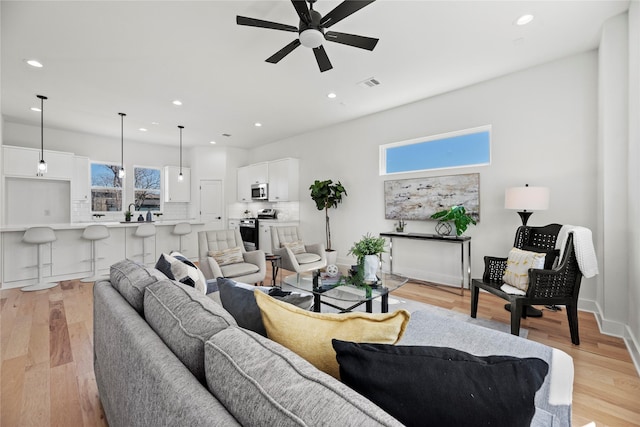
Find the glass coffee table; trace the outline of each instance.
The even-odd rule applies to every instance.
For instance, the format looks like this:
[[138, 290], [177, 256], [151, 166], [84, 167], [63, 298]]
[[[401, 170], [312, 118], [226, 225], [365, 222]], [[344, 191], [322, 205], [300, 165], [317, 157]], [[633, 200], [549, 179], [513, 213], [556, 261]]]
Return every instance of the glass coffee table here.
[[294, 274], [286, 277], [284, 283], [296, 289], [313, 294], [314, 298], [313, 312], [320, 312], [322, 304], [338, 309], [342, 313], [349, 312], [365, 303], [367, 312], [371, 313], [373, 309], [373, 299], [380, 298], [381, 305], [381, 312], [387, 314], [388, 310], [389, 293], [403, 286], [409, 279], [401, 275], [384, 272], [378, 274], [379, 279], [377, 284], [371, 286], [371, 290], [369, 294], [368, 289], [351, 285], [322, 284], [314, 289], [313, 280], [313, 272], [308, 272], [298, 275]]

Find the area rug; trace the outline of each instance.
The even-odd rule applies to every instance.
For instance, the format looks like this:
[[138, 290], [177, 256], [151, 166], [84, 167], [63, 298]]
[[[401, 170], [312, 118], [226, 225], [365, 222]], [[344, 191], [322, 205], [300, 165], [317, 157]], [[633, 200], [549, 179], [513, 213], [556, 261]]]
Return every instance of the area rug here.
[[[390, 295], [389, 300], [389, 312], [400, 309], [404, 309], [412, 313], [419, 310], [435, 313], [441, 316], [446, 317], [460, 321], [470, 323], [510, 334], [510, 324], [487, 319], [477, 318], [471, 318], [468, 313], [462, 313], [432, 305], [419, 302], [403, 298], [396, 298]], [[373, 312], [378, 314], [381, 310], [381, 304], [378, 298], [373, 301]], [[330, 312], [337, 313], [339, 310], [323, 304], [321, 308], [322, 312]], [[520, 328], [520, 337], [526, 338], [529, 331], [525, 328]], [[282, 289], [291, 291], [300, 292], [300, 291], [283, 283]], [[343, 301], [332, 300], [333, 304], [341, 306], [349, 305]], [[365, 311], [365, 306], [363, 304], [352, 311]]]

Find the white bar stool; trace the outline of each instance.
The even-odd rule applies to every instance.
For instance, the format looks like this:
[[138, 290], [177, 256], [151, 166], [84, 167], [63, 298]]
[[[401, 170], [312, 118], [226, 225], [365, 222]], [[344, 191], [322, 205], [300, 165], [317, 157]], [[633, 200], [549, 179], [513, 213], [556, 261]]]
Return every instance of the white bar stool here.
[[144, 223], [137, 226], [134, 236], [142, 238], [142, 264], [145, 264], [145, 255], [152, 255], [152, 252], [147, 253], [145, 249], [145, 241], [147, 237], [150, 237], [156, 235], [156, 229], [154, 224]]
[[182, 237], [191, 233], [192, 231], [191, 224], [187, 222], [182, 222], [175, 225], [172, 234], [180, 236], [179, 237], [180, 241], [179, 248], [179, 252], [183, 254], [183, 244]]
[[[26, 243], [37, 245], [37, 257], [38, 281], [36, 284], [27, 286], [21, 288], [22, 291], [35, 291], [47, 289], [57, 286], [58, 282], [47, 282], [43, 281], [42, 270], [43, 265], [41, 255], [41, 245], [48, 244], [56, 240], [55, 231], [49, 227], [31, 227], [26, 230], [23, 236], [22, 241]], [[52, 265], [50, 263], [46, 265]]]
[[98, 224], [94, 224], [86, 227], [83, 232], [82, 237], [83, 239], [91, 241], [91, 252], [92, 272], [92, 276], [81, 279], [81, 282], [86, 283], [91, 282], [95, 282], [102, 279], [106, 279], [107, 275], [98, 275], [98, 260], [96, 246], [96, 241], [105, 239], [110, 237], [110, 232], [106, 226]]

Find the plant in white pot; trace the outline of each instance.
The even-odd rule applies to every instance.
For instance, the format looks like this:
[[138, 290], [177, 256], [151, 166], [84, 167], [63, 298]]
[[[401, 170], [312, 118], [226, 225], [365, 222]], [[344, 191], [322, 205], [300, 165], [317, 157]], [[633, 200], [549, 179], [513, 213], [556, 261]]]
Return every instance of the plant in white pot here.
[[325, 220], [326, 242], [325, 250], [327, 251], [327, 264], [335, 264], [335, 259], [338, 255], [332, 248], [330, 224], [329, 211], [330, 208], [337, 208], [342, 201], [343, 196], [347, 196], [346, 190], [339, 180], [336, 184], [331, 180], [326, 180], [322, 181], [316, 180], [309, 188], [311, 191], [310, 195], [316, 205], [317, 209], [325, 211]]
[[380, 254], [384, 253], [385, 239], [382, 237], [373, 237], [368, 233], [358, 241], [354, 243], [348, 254], [356, 256], [358, 263], [358, 267], [363, 273], [363, 280], [366, 282], [373, 282], [377, 281], [377, 275], [376, 275], [380, 261]]

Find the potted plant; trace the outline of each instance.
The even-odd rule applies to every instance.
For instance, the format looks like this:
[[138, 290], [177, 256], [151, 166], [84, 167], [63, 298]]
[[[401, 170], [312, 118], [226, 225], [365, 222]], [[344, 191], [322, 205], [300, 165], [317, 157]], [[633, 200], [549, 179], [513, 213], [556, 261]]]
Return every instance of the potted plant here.
[[[338, 204], [342, 202], [343, 196], [347, 196], [346, 190], [339, 180], [336, 184], [331, 180], [326, 180], [322, 181], [316, 180], [309, 188], [311, 192], [310, 195], [315, 203], [318, 210], [325, 210], [325, 220], [326, 242], [325, 250], [328, 252], [336, 252], [332, 249], [331, 238], [329, 211], [330, 208], [337, 208]], [[335, 263], [335, 259], [330, 263], [328, 258], [328, 264], [332, 264]]]
[[128, 210], [124, 212], [125, 220], [126, 221], [128, 222], [131, 221], [132, 214], [131, 211]]
[[[466, 209], [462, 206], [452, 206], [450, 209], [437, 212], [430, 216], [432, 219], [436, 219], [441, 222], [445, 222], [450, 221], [454, 222], [455, 227], [457, 236], [462, 235], [466, 230], [470, 224], [476, 225], [476, 221], [470, 216], [466, 213]], [[445, 233], [441, 233], [437, 230], [441, 234]]]
[[362, 273], [364, 281], [377, 281], [376, 273], [380, 259], [380, 254], [384, 252], [385, 240], [383, 237], [373, 237], [368, 233], [364, 236], [351, 247], [348, 254], [356, 256], [358, 260], [358, 268]]

